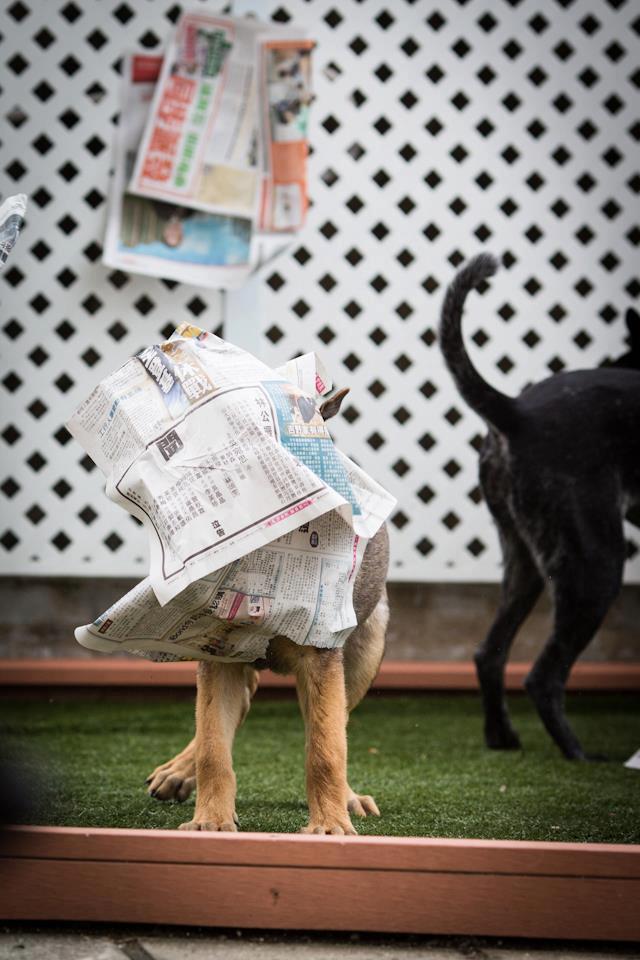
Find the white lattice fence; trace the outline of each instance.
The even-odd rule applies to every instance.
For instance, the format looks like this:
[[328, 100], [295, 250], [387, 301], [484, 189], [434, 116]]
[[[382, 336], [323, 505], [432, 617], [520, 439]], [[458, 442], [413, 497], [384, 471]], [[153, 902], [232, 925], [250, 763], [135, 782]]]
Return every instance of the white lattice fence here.
[[[458, 261], [484, 248], [506, 255], [508, 263], [485, 296], [471, 301], [466, 322], [475, 361], [492, 383], [511, 393], [557, 369], [592, 365], [623, 350], [622, 314], [640, 291], [636, 270], [638, 173], [636, 169], [639, 22], [633, 3], [559, 3], [353, 2], [289, 0], [252, 5], [263, 16], [303, 23], [318, 40], [310, 174], [314, 204], [307, 228], [287, 253], [263, 271], [253, 290], [261, 327], [256, 347], [269, 363], [312, 348], [321, 353], [338, 384], [352, 386], [352, 395], [335, 431], [342, 448], [395, 493], [400, 503], [392, 522], [394, 575], [397, 579], [490, 580], [498, 576], [497, 545], [485, 506], [478, 499], [475, 449], [483, 424], [457, 399], [433, 339], [442, 292]], [[200, 325], [215, 329], [221, 320], [221, 299], [193, 288], [111, 273], [98, 263], [118, 91], [117, 60], [136, 41], [151, 48], [163, 39], [180, 11], [177, 3], [15, 1], [3, 13], [2, 192], [32, 193], [28, 225], [2, 282], [4, 466], [0, 558], [4, 572], [135, 574], [145, 567], [146, 547], [133, 521], [104, 499], [101, 479], [59, 427], [98, 378], [180, 319], [195, 316]], [[227, 335], [233, 339], [234, 310], [239, 300], [230, 297]], [[628, 578], [640, 575], [638, 557], [629, 564]]]
[[[305, 21], [318, 41], [310, 172], [314, 203], [306, 233], [288, 254], [263, 272], [258, 298], [264, 320], [263, 356], [273, 364], [305, 348], [320, 351], [338, 383], [352, 387], [350, 403], [334, 431], [342, 447], [398, 496], [399, 508], [392, 521], [393, 576], [404, 580], [491, 580], [499, 577], [497, 537], [478, 494], [476, 448], [483, 423], [461, 403], [443, 366], [434, 336], [443, 291], [459, 261], [485, 248], [506, 257], [509, 269], [501, 271], [484, 297], [470, 297], [466, 328], [474, 360], [491, 383], [511, 394], [559, 369], [593, 366], [624, 351], [624, 310], [638, 298], [637, 256], [638, 230], [637, 113], [639, 19], [632, 3], [441, 2], [334, 4], [325, 0], [288, 0], [267, 5], [275, 19]], [[627, 579], [640, 576], [640, 556], [628, 564]], [[637, 553], [638, 532], [629, 526], [630, 553]]]
[[221, 297], [215, 293], [108, 270], [100, 262], [114, 127], [119, 107], [119, 60], [123, 51], [138, 43], [151, 48], [168, 33], [180, 8], [166, 4], [138, 4], [20, 0], [3, 8], [2, 179], [2, 194], [20, 191], [30, 194], [27, 226], [2, 276], [3, 384], [3, 526], [0, 535], [1, 571], [12, 573], [144, 575], [147, 562], [146, 538], [134, 520], [104, 498], [102, 476], [61, 426], [97, 381], [148, 342], [157, 341], [181, 320], [193, 317], [204, 327], [218, 328], [221, 318]]

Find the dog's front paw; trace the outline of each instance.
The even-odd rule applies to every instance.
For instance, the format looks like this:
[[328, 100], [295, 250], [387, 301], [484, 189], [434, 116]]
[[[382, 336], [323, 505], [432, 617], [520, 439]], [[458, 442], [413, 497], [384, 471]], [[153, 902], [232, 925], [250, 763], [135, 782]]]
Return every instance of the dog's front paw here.
[[302, 828], [300, 832], [306, 834], [352, 835], [356, 835], [356, 831], [352, 824], [348, 814], [321, 816], [317, 818], [312, 818], [307, 826]]
[[179, 826], [178, 830], [189, 831], [226, 832], [238, 832], [238, 822], [236, 814], [234, 812], [231, 816], [227, 814], [211, 816], [205, 815], [201, 817], [197, 814], [193, 820], [184, 823]]
[[380, 817], [380, 811], [373, 797], [369, 795], [359, 795], [351, 790], [349, 793], [347, 804], [348, 811], [360, 817], [373, 816]]

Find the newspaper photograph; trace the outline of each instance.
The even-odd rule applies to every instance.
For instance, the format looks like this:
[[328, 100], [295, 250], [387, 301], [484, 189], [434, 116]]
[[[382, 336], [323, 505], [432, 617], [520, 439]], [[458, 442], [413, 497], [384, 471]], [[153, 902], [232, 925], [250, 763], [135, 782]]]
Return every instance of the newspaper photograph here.
[[178, 203], [204, 211], [255, 220], [260, 198], [261, 177], [258, 139], [256, 37], [267, 28], [255, 20], [242, 20], [200, 13], [187, 13], [179, 20], [175, 34], [166, 52], [129, 187], [131, 192], [153, 198]]
[[100, 383], [66, 426], [106, 476], [106, 495], [144, 523], [150, 538], [150, 584], [160, 605], [165, 605], [189, 585], [334, 509], [359, 538], [371, 538], [391, 509], [395, 500], [336, 450], [318, 406], [317, 386], [328, 389], [326, 376], [309, 357], [301, 358], [299, 371], [290, 380], [241, 349], [195, 327], [181, 325], [167, 342], [147, 348]]
[[307, 207], [307, 166], [309, 111], [312, 100], [311, 71], [311, 57], [314, 43], [310, 40], [301, 37], [297, 39], [260, 38], [260, 89], [264, 171], [263, 192], [259, 226], [264, 232], [286, 232], [297, 231], [303, 226]]
[[210, 288], [236, 289], [243, 284], [251, 270], [250, 261], [252, 226], [250, 219], [204, 212], [174, 203], [133, 195], [127, 191], [163, 60], [163, 56], [144, 53], [134, 53], [124, 58], [120, 121], [115, 149], [114, 171], [111, 189], [103, 261], [112, 268], [195, 284]]

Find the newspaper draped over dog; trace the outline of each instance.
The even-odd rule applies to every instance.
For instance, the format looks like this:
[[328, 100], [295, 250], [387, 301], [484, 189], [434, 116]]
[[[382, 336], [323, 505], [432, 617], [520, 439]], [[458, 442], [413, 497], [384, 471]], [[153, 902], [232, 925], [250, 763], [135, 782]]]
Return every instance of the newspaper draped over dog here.
[[167, 342], [147, 348], [100, 383], [66, 426], [106, 475], [106, 495], [144, 523], [150, 538], [150, 575], [90, 625], [77, 628], [76, 637], [83, 646], [104, 651], [125, 650], [160, 660], [189, 659], [256, 660], [264, 657], [270, 638], [282, 635], [297, 643], [326, 647], [340, 647], [356, 624], [352, 600], [354, 583], [367, 541], [377, 532], [396, 500], [334, 446], [317, 404], [332, 386], [314, 354], [308, 354], [275, 371], [241, 349], [193, 326], [181, 325]]
[[302, 228], [307, 208], [308, 113], [311, 100], [311, 41], [294, 28], [197, 12], [183, 14], [164, 55], [135, 52], [124, 59], [122, 101], [104, 257], [109, 266], [211, 287], [237, 289], [258, 264], [264, 245]]

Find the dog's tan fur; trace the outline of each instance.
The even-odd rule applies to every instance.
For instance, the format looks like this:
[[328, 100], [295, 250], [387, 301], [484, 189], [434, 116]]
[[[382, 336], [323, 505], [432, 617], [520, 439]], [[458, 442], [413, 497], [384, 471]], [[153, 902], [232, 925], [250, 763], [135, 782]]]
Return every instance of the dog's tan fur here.
[[[346, 772], [346, 727], [348, 714], [360, 701], [369, 688], [378, 670], [384, 651], [388, 612], [385, 592], [367, 619], [349, 637], [343, 651], [302, 647], [280, 637], [271, 643], [268, 664], [275, 672], [294, 675], [305, 725], [307, 793], [310, 817], [306, 832], [329, 833], [355, 833], [348, 812], [361, 816], [380, 815], [372, 796], [356, 794], [348, 784]], [[161, 800], [186, 800], [198, 783], [194, 819], [182, 825], [180, 829], [233, 831], [238, 828], [235, 813], [235, 777], [232, 764], [232, 749], [235, 733], [245, 718], [258, 682], [258, 671], [248, 664], [204, 662], [199, 664], [196, 706], [196, 735], [186, 748], [170, 761], [156, 768], [148, 780], [150, 794]]]
[[[384, 526], [367, 546], [354, 588], [354, 604], [358, 625], [341, 650], [327, 650], [298, 645], [280, 636], [270, 643], [265, 663], [273, 672], [294, 675], [305, 726], [306, 780], [309, 821], [303, 832], [339, 834], [354, 834], [350, 813], [360, 816], [380, 814], [373, 797], [356, 794], [347, 783], [347, 743], [346, 730], [348, 715], [367, 692], [379, 668], [384, 651], [388, 612], [385, 582], [388, 559], [388, 535]], [[194, 819], [181, 825], [182, 830], [236, 831], [238, 823], [235, 810], [236, 784], [231, 752], [236, 731], [245, 718], [258, 683], [258, 670], [249, 664], [201, 662], [198, 669], [196, 709], [196, 735], [189, 745], [171, 760], [156, 768], [147, 780], [150, 795], [162, 800], [185, 800], [197, 785]], [[321, 407], [325, 420], [336, 413], [347, 391], [342, 391]]]

